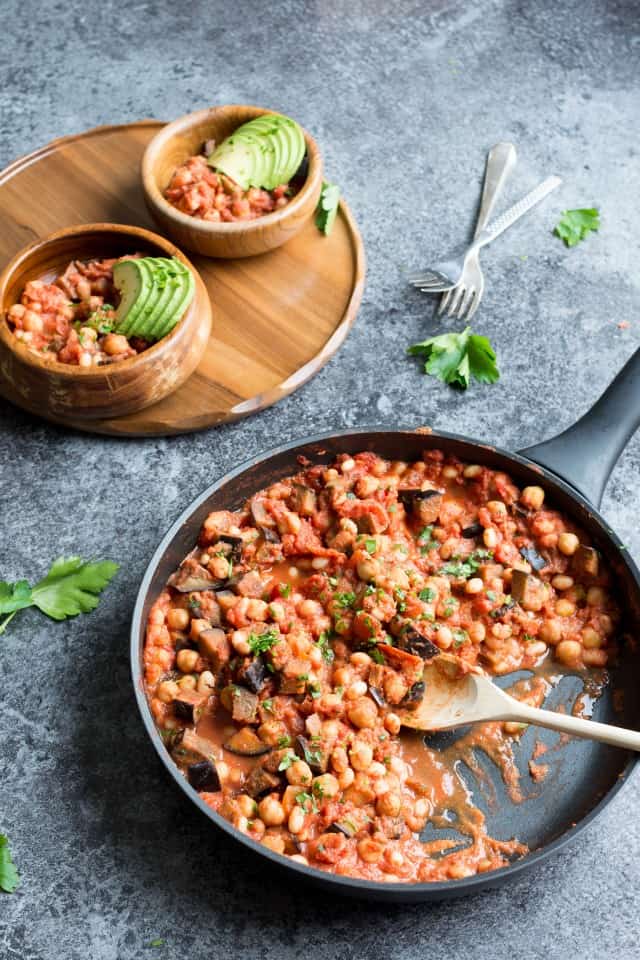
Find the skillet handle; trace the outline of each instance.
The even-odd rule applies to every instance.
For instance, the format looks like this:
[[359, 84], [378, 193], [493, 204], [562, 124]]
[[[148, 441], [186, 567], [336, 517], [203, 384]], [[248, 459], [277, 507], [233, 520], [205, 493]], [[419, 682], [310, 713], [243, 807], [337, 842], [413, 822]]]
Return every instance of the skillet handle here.
[[520, 451], [522, 455], [549, 469], [567, 481], [598, 508], [610, 474], [625, 446], [640, 424], [640, 349], [638, 349], [595, 404], [580, 420], [556, 437]]

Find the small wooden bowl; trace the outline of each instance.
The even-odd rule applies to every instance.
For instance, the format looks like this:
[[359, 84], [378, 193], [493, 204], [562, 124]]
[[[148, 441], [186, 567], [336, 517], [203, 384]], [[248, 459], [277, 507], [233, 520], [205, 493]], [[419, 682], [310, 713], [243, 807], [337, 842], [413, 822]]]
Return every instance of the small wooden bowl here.
[[274, 112], [259, 107], [243, 105], [229, 105], [201, 110], [182, 117], [166, 125], [148, 144], [142, 159], [142, 182], [147, 206], [160, 228], [181, 246], [206, 256], [222, 258], [239, 258], [260, 254], [284, 244], [302, 229], [317, 207], [322, 185], [322, 160], [317, 145], [308, 132], [304, 131], [309, 164], [307, 178], [298, 194], [284, 208], [253, 220], [216, 223], [189, 216], [179, 211], [165, 199], [164, 193], [176, 168], [189, 157], [200, 153], [204, 142], [212, 138], [218, 143], [244, 123], [259, 116]]
[[[150, 231], [133, 226], [104, 223], [71, 226], [23, 248], [8, 264], [0, 276], [0, 374], [15, 394], [17, 403], [40, 414], [88, 419], [122, 416], [155, 403], [177, 389], [195, 370], [205, 349], [211, 329], [211, 306], [206, 288], [190, 261], [168, 240]], [[36, 279], [50, 280], [61, 273], [71, 260], [114, 257], [136, 252], [179, 259], [193, 272], [196, 286], [191, 305], [179, 322], [167, 336], [135, 357], [102, 366], [84, 367], [43, 359], [15, 337], [6, 320], [7, 312], [12, 305], [18, 302], [27, 282]]]

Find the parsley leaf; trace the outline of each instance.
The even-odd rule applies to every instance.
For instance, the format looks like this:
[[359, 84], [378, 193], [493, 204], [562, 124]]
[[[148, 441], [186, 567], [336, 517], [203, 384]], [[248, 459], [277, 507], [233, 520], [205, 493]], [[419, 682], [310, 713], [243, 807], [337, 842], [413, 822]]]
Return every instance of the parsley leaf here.
[[477, 572], [480, 564], [493, 557], [492, 551], [481, 549], [471, 553], [464, 561], [455, 560], [444, 565], [439, 572], [453, 577], [459, 579], [467, 579]]
[[118, 564], [108, 561], [87, 562], [76, 556], [66, 558], [61, 557], [54, 561], [47, 575], [34, 586], [32, 593], [32, 603], [52, 619], [61, 620], [91, 611], [96, 608], [99, 602], [98, 596], [111, 580], [119, 568]]
[[365, 550], [370, 554], [375, 554], [377, 550], [377, 543], [375, 539], [366, 539], [364, 543]]
[[47, 575], [32, 588], [25, 579], [12, 585], [0, 580], [0, 614], [9, 614], [0, 624], [0, 634], [2, 634], [17, 611], [34, 605], [54, 620], [61, 620], [92, 611], [99, 603], [98, 597], [119, 569], [119, 565], [111, 561], [85, 561], [79, 557], [61, 557], [54, 561]]
[[333, 598], [335, 604], [339, 607], [343, 609], [353, 606], [356, 601], [356, 594], [353, 592], [344, 592], [340, 593], [336, 593]]
[[586, 238], [590, 232], [599, 230], [600, 224], [600, 214], [598, 208], [583, 208], [581, 209], [567, 210], [563, 211], [561, 218], [554, 230], [554, 234], [562, 239], [567, 247], [573, 247]]
[[418, 535], [417, 540], [422, 555], [426, 555], [430, 551], [439, 546], [439, 541], [433, 537], [434, 526], [430, 525], [423, 528]]
[[337, 214], [340, 197], [340, 188], [336, 185], [323, 180], [321, 193], [317, 209], [315, 222], [318, 229], [327, 236], [331, 231]]
[[419, 591], [418, 596], [420, 600], [425, 602], [429, 602], [435, 599], [435, 591], [428, 587]]
[[488, 338], [473, 333], [468, 326], [462, 333], [449, 333], [430, 338], [408, 348], [408, 354], [415, 356], [425, 356], [424, 372], [450, 384], [466, 390], [472, 377], [482, 383], [493, 383], [498, 380], [500, 375], [496, 362], [496, 356]]
[[258, 655], [267, 651], [272, 647], [279, 642], [279, 635], [272, 629], [259, 634], [251, 633], [247, 640], [252, 654]]
[[278, 767], [278, 771], [286, 771], [297, 759], [296, 755], [292, 753], [289, 753], [282, 758]]
[[320, 648], [324, 662], [328, 664], [332, 663], [335, 657], [335, 655], [329, 643], [329, 635], [327, 631], [323, 631], [318, 637], [317, 642], [317, 646]]
[[19, 875], [11, 857], [8, 838], [5, 834], [0, 834], [0, 889], [8, 893], [13, 893], [19, 884]]

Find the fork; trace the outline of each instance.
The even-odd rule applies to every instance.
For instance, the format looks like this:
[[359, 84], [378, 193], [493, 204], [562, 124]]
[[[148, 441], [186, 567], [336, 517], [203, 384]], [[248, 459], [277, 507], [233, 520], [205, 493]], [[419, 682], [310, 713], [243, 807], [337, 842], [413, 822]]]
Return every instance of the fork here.
[[447, 259], [421, 274], [415, 274], [409, 277], [410, 282], [424, 292], [440, 293], [452, 290], [459, 282], [463, 273], [466, 259], [479, 249], [491, 242], [512, 225], [562, 183], [561, 177], [553, 176], [548, 178], [531, 191], [499, 217], [487, 228], [483, 229], [468, 247], [461, 245], [453, 250]]
[[[507, 179], [517, 162], [517, 154], [515, 146], [508, 142], [500, 142], [491, 149], [487, 158], [483, 190], [473, 239], [477, 238], [489, 221], [497, 200]], [[478, 307], [484, 291], [484, 276], [480, 267], [478, 248], [466, 258], [462, 275], [456, 287], [443, 293], [437, 313], [438, 317], [448, 309], [447, 316], [454, 317], [458, 311], [458, 319], [464, 318], [468, 321], [474, 314]]]

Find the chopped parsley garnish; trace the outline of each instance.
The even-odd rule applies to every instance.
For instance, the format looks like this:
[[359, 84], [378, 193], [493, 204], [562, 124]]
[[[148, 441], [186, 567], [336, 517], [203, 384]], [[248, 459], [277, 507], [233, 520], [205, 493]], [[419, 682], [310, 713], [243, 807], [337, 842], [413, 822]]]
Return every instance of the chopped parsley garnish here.
[[274, 711], [274, 706], [273, 699], [269, 698], [262, 701], [261, 705], [263, 709], [271, 713], [275, 712]]
[[364, 592], [364, 596], [369, 596], [375, 593], [376, 591], [376, 587], [371, 584], [368, 584]]
[[365, 550], [370, 554], [375, 554], [377, 550], [377, 543], [375, 539], [367, 538], [364, 543]]
[[278, 766], [278, 771], [286, 771], [297, 759], [296, 754], [290, 753], [283, 757]]
[[487, 597], [491, 602], [495, 602], [497, 599], [497, 594], [493, 591], [490, 590], [485, 592]]
[[453, 577], [457, 579], [467, 579], [475, 574], [478, 570], [480, 564], [488, 560], [492, 559], [493, 555], [492, 551], [481, 549], [472, 552], [465, 560], [455, 560], [444, 565], [439, 572]]
[[338, 583], [338, 577], [336, 576], [330, 576], [329, 575], [328, 580], [330, 586], [335, 589]]
[[469, 637], [467, 631], [460, 628], [453, 630], [454, 644], [453, 644], [455, 648], [459, 647], [468, 641]]
[[317, 640], [317, 644], [321, 651], [324, 662], [329, 664], [329, 663], [333, 662], [335, 655], [329, 644], [329, 635], [327, 631], [323, 631], [319, 636]]
[[523, 638], [524, 642], [528, 643], [536, 640], [536, 637], [527, 633], [524, 633]]
[[433, 526], [430, 525], [423, 528], [418, 535], [417, 540], [422, 556], [439, 546], [439, 541], [433, 537]]
[[445, 605], [444, 610], [444, 616], [447, 618], [451, 616], [454, 612], [458, 606], [458, 600], [452, 597], [449, 597]]
[[291, 738], [289, 735], [285, 735], [280, 737], [277, 742], [277, 746], [279, 749], [283, 749], [287, 747], [291, 746]]
[[318, 808], [312, 795], [306, 792], [299, 792], [295, 798], [295, 802], [306, 812], [310, 811], [316, 813], [318, 812]]
[[418, 596], [419, 599], [425, 602], [429, 602], [435, 599], [435, 591], [432, 589], [427, 587], [419, 591]]
[[374, 646], [368, 651], [369, 655], [374, 662], [378, 664], [384, 664], [385, 660], [383, 654]]
[[600, 214], [598, 208], [583, 208], [581, 209], [565, 210], [562, 214], [561, 218], [554, 230], [554, 234], [563, 240], [567, 247], [573, 247], [586, 238], [590, 232], [598, 231], [600, 226]]
[[356, 601], [356, 594], [353, 592], [344, 592], [340, 593], [336, 593], [333, 598], [334, 603], [339, 607], [345, 609], [353, 606]]
[[292, 589], [290, 584], [286, 583], [278, 583], [278, 589], [279, 593], [282, 598], [287, 598], [290, 594]]
[[314, 796], [321, 800], [324, 795], [324, 790], [322, 785], [319, 781], [315, 781], [312, 786], [312, 791]]
[[500, 376], [496, 361], [496, 355], [487, 337], [474, 334], [468, 326], [463, 332], [441, 334], [409, 347], [407, 352], [411, 355], [425, 357], [424, 372], [441, 380], [446, 383], [463, 389], [467, 388], [472, 377], [482, 383], [495, 383]]
[[406, 611], [405, 592], [400, 588], [395, 588], [394, 592], [394, 596], [396, 601], [398, 612], [402, 613]]
[[251, 633], [248, 638], [248, 643], [252, 654], [256, 656], [269, 650], [280, 641], [280, 636], [272, 629], [259, 634]]

